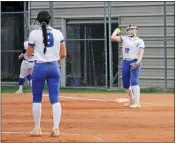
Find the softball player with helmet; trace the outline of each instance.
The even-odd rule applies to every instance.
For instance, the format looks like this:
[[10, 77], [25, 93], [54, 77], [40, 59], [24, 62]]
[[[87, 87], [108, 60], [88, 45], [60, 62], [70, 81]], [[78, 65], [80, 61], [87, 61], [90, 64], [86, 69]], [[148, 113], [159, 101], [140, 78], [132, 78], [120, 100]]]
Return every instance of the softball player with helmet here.
[[119, 36], [120, 33], [120, 29], [118, 28], [115, 29], [112, 35], [112, 41], [117, 42], [122, 42], [123, 59], [122, 66], [122, 80], [123, 86], [125, 90], [129, 96], [130, 97], [129, 100], [124, 106], [128, 106], [132, 108], [139, 108], [141, 107], [140, 102], [140, 96], [139, 77], [141, 69], [141, 63], [144, 53], [144, 47], [145, 49], [144, 41], [136, 35], [137, 31], [137, 27], [133, 25], [129, 25], [127, 28], [127, 31], [128, 35], [126, 36]]
[[59, 127], [61, 116], [61, 106], [59, 101], [59, 97], [58, 97], [60, 89], [60, 73], [58, 61], [62, 59], [66, 56], [66, 50], [65, 45], [64, 38], [61, 32], [60, 31], [53, 28], [48, 25], [50, 21], [51, 17], [49, 13], [46, 11], [42, 11], [38, 13], [37, 18], [41, 26], [40, 28], [32, 31], [29, 36], [29, 41], [28, 45], [27, 54], [29, 56], [31, 56], [34, 49], [34, 54], [35, 60], [34, 69], [32, 75], [32, 91], [33, 99], [32, 110], [35, 127], [34, 128], [31, 132], [31, 135], [41, 135], [40, 121], [41, 119], [41, 107], [42, 95], [46, 79], [47, 83], [49, 91], [49, 98], [52, 105], [53, 117], [53, 127], [52, 131], [51, 136], [59, 136]]
[[32, 74], [34, 63], [34, 57], [32, 56], [28, 57], [26, 53], [26, 50], [28, 46], [28, 41], [25, 41], [24, 44], [24, 49], [21, 54], [20, 53], [19, 59], [23, 59], [22, 63], [21, 64], [20, 71], [19, 80], [18, 84], [19, 82], [19, 89], [15, 92], [18, 93], [22, 93], [23, 91], [23, 86], [25, 79], [26, 76], [28, 80], [30, 85], [32, 86], [31, 74]]

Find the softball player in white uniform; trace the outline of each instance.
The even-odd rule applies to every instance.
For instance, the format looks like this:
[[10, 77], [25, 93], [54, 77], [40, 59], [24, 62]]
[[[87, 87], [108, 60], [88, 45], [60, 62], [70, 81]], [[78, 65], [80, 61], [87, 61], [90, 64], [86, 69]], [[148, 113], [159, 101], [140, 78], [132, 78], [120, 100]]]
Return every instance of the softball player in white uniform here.
[[120, 34], [120, 30], [119, 28], [115, 29], [112, 35], [112, 41], [118, 42], [122, 42], [123, 59], [122, 68], [122, 78], [123, 86], [125, 90], [128, 94], [130, 98], [129, 101], [123, 106], [128, 106], [132, 108], [137, 108], [141, 107], [140, 102], [140, 96], [139, 77], [141, 69], [141, 62], [143, 57], [145, 45], [143, 40], [136, 36], [137, 27], [135, 26], [129, 25], [129, 27], [127, 29], [128, 36], [117, 36]]
[[21, 64], [20, 70], [19, 81], [19, 89], [15, 92], [18, 93], [22, 93], [23, 91], [23, 85], [25, 80], [25, 76], [28, 80], [28, 82], [32, 87], [32, 82], [31, 78], [32, 80], [31, 75], [33, 70], [34, 64], [34, 57], [32, 56], [28, 57], [26, 53], [26, 50], [28, 46], [28, 41], [25, 41], [24, 44], [24, 49], [22, 53], [20, 54], [19, 59], [22, 59], [23, 57], [23, 60]]
[[32, 91], [33, 99], [32, 110], [34, 121], [35, 126], [33, 130], [31, 131], [31, 135], [41, 135], [40, 121], [41, 117], [41, 107], [43, 88], [44, 90], [45, 79], [47, 83], [49, 91], [49, 95], [50, 103], [52, 104], [53, 118], [53, 127], [52, 131], [51, 136], [59, 136], [60, 132], [59, 131], [59, 127], [61, 116], [61, 107], [59, 98], [60, 84], [60, 74], [59, 65], [58, 61], [59, 61], [65, 57], [66, 55], [65, 45], [64, 38], [61, 32], [49, 26], [49, 21], [50, 23], [51, 18], [50, 14], [46, 11], [42, 11], [38, 13], [37, 19], [39, 22], [41, 26], [40, 28], [32, 31], [29, 36], [29, 42], [27, 52], [27, 56], [31, 56], [34, 49], [34, 54], [35, 60], [34, 69], [32, 75]]

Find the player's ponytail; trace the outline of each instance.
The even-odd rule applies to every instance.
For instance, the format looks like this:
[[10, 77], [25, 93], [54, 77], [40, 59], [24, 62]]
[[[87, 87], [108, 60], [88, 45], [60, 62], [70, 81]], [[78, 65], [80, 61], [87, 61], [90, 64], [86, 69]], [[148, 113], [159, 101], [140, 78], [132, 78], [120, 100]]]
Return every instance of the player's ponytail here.
[[47, 25], [49, 24], [51, 17], [48, 11], [41, 11], [38, 13], [37, 20], [40, 22], [43, 34], [43, 38], [44, 48], [44, 53], [45, 55], [47, 48], [46, 50], [47, 44], [47, 36], [48, 38], [47, 29]]
[[44, 51], [44, 55], [46, 53], [47, 41], [47, 34], [46, 23], [44, 22], [42, 22], [41, 27], [42, 27], [43, 37], [44, 49], [43, 53]]

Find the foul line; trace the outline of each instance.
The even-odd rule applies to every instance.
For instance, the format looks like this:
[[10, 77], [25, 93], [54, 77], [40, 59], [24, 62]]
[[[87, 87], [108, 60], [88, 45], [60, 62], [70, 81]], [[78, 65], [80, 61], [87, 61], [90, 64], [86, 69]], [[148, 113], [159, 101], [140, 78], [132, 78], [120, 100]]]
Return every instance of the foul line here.
[[[91, 101], [106, 102], [110, 102], [123, 103], [119, 101], [122, 100], [120, 99], [124, 100], [125, 103], [128, 99], [120, 98], [115, 100], [111, 100], [97, 99], [87, 98], [77, 97], [63, 96], [59, 96], [59, 97], [68, 99], [83, 100]], [[149, 103], [144, 102], [143, 104], [151, 105], [162, 106], [169, 106], [174, 107], [174, 105], [163, 104]], [[47, 96], [49, 95], [45, 95], [43, 96]]]
[[[1, 134], [30, 134], [30, 132], [1, 132]], [[95, 140], [97, 140], [101, 142], [105, 142], [104, 141], [101, 137], [89, 135], [88, 134], [84, 134], [84, 135], [85, 136], [89, 136], [93, 138], [95, 138]], [[79, 136], [83, 136], [83, 135], [79, 134], [74, 134], [64, 133], [60, 133], [60, 135], [70, 135], [74, 136], [78, 135]], [[46, 132], [42, 132], [42, 135], [50, 135], [50, 133]]]

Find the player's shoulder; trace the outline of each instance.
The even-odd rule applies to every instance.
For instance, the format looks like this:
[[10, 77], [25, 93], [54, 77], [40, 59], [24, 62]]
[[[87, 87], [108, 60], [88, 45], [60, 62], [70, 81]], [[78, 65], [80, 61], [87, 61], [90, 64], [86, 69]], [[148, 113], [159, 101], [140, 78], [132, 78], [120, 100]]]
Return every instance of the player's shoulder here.
[[25, 42], [24, 40], [24, 44], [28, 44], [28, 43], [27, 39]]
[[123, 37], [125, 39], [129, 39], [129, 36], [125, 35], [122, 35], [124, 36], [120, 36]]
[[28, 41], [26, 41], [28, 40], [24, 41], [24, 49], [27, 49], [28, 45]]
[[63, 35], [61, 31], [57, 29], [53, 29], [52, 32], [55, 33], [56, 36], [59, 37], [63, 37]]
[[54, 29], [53, 27], [52, 31], [56, 33], [61, 34], [61, 31], [57, 29]]
[[139, 43], [144, 43], [144, 40], [143, 39], [138, 37], [137, 40]]
[[31, 31], [30, 35], [35, 35], [37, 33], [39, 33], [37, 32], [41, 30], [38, 28], [39, 29], [35, 29]]
[[138, 37], [136, 38], [140, 41], [144, 41], [142, 38]]
[[125, 35], [124, 36], [120, 36], [123, 41], [127, 39], [129, 39], [129, 37]]

